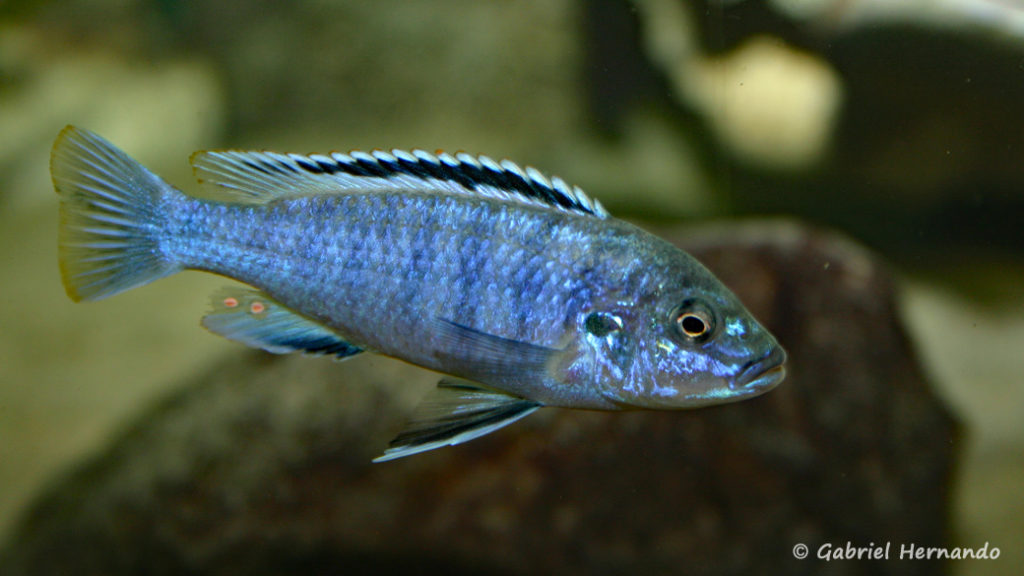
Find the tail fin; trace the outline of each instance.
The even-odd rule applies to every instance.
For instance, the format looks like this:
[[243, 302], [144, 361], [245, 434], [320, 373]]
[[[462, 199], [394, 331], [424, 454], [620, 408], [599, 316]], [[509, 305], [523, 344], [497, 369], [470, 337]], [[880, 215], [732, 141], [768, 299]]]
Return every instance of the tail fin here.
[[160, 246], [164, 218], [161, 212], [162, 200], [179, 193], [143, 166], [94, 133], [68, 126], [58, 136], [51, 155], [51, 175], [60, 200], [59, 260], [64, 285], [69, 297], [76, 301], [101, 299], [177, 272], [181, 267], [163, 255]]

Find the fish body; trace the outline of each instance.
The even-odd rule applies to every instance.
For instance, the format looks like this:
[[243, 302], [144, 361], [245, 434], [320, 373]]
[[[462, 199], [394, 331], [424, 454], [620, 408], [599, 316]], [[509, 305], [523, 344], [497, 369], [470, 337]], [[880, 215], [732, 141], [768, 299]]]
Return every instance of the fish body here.
[[478, 437], [545, 406], [592, 409], [687, 408], [753, 397], [777, 385], [784, 375], [785, 352], [715, 277], [696, 260], [663, 240], [610, 215], [578, 189], [505, 161], [403, 151], [302, 156], [264, 152], [202, 152], [192, 157], [193, 167], [213, 199], [191, 197], [167, 184], [99, 136], [70, 126], [56, 139], [51, 168], [61, 203], [60, 257], [65, 286], [74, 300], [98, 299], [188, 268], [232, 277], [254, 288], [228, 288], [217, 293], [203, 324], [217, 334], [274, 352], [304, 351], [345, 358], [366, 350], [395, 357], [448, 375], [381, 459], [390, 459]]

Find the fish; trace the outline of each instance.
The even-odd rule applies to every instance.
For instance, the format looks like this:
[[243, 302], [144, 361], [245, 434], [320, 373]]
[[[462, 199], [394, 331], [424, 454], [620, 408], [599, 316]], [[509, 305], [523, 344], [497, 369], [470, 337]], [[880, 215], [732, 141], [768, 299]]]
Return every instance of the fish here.
[[216, 335], [273, 353], [302, 353], [345, 359], [367, 352], [393, 357], [444, 375], [376, 462], [386, 461], [479, 438], [545, 407], [595, 410], [688, 409], [753, 398], [776, 387], [785, 377], [786, 352], [728, 288], [692, 256], [666, 241], [609, 214], [600, 202], [559, 178], [484, 156], [403, 150], [318, 154], [226, 150], [196, 152], [190, 161], [204, 194], [185, 194], [94, 132], [69, 126], [59, 133], [51, 154], [51, 174], [59, 202], [58, 255], [64, 288], [73, 301], [99, 300], [187, 269], [214, 273], [242, 283], [216, 291], [201, 324]]

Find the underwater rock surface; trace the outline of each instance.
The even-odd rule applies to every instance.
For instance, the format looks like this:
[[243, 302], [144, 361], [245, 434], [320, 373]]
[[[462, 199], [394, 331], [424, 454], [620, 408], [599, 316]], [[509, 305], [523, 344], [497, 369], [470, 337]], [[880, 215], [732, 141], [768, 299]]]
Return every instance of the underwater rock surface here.
[[[852, 561], [824, 563], [813, 556], [821, 544], [948, 546], [949, 481], [957, 454], [958, 426], [930, 388], [897, 316], [892, 275], [871, 255], [842, 238], [790, 224], [764, 223], [665, 233], [715, 271], [789, 350], [789, 378], [776, 390], [752, 401], [689, 412], [608, 413], [547, 409], [480, 440], [387, 463], [372, 464], [437, 375], [386, 359], [362, 357], [340, 364], [328, 360], [239, 353], [182, 387], [179, 393], [144, 415], [104, 452], [55, 483], [29, 510], [0, 557], [0, 573], [11, 575], [74, 574], [269, 574], [321, 572], [387, 574], [444, 570], [448, 573], [725, 574], [768, 573], [891, 574], [944, 573], [944, 564], [922, 560]], [[795, 560], [792, 549], [800, 542], [810, 547], [810, 559]]]

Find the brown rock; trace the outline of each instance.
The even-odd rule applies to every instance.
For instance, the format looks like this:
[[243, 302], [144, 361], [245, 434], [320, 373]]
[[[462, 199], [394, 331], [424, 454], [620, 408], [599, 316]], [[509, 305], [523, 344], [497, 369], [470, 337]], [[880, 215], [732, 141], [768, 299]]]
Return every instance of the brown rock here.
[[[0, 561], [2, 574], [121, 574], [444, 573], [553, 574], [942, 573], [942, 563], [895, 560], [900, 544], [941, 545], [947, 542], [948, 493], [958, 428], [925, 381], [897, 314], [891, 275], [871, 256], [842, 238], [786, 224], [761, 224], [668, 234], [708, 264], [775, 333], [790, 352], [790, 377], [777, 390], [749, 402], [688, 412], [604, 413], [548, 409], [481, 440], [383, 464], [371, 464], [436, 375], [385, 359], [365, 357], [338, 364], [328, 361], [240, 352], [144, 416], [106, 451], [55, 485], [28, 513]], [[891, 561], [824, 562], [814, 558], [820, 544], [846, 545], [893, 544]], [[796, 561], [791, 551], [798, 542], [810, 547], [811, 559]]]

